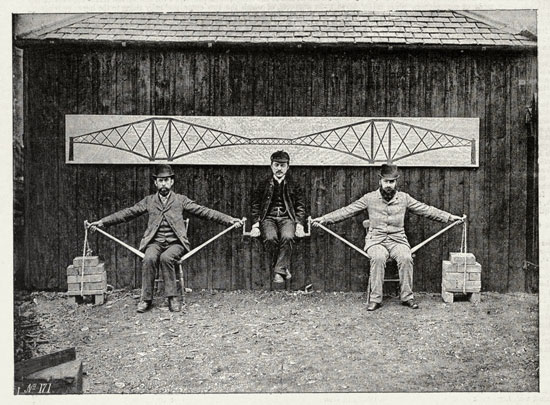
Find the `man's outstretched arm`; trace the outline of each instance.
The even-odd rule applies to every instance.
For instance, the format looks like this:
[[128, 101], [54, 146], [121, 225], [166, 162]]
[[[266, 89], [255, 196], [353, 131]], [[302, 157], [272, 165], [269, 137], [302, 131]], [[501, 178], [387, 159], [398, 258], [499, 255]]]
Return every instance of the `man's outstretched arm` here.
[[147, 212], [147, 206], [146, 197], [133, 206], [123, 209], [107, 216], [99, 220], [90, 223], [89, 226], [92, 231], [95, 231], [95, 227], [104, 227], [113, 225], [124, 222], [127, 222]]
[[414, 214], [426, 217], [430, 219], [435, 220], [442, 222], [453, 222], [462, 219], [462, 217], [454, 215], [450, 213], [432, 206], [428, 205], [417, 200], [407, 194], [407, 208]]
[[204, 219], [214, 221], [222, 224], [233, 225], [237, 223], [238, 227], [242, 226], [243, 222], [241, 219], [232, 217], [228, 215], [218, 211], [201, 205], [186, 197], [184, 197], [183, 208], [186, 211], [196, 216]]
[[331, 224], [339, 222], [357, 215], [368, 208], [367, 199], [367, 195], [364, 196], [348, 205], [319, 217], [312, 220], [312, 225], [317, 227], [317, 224]]

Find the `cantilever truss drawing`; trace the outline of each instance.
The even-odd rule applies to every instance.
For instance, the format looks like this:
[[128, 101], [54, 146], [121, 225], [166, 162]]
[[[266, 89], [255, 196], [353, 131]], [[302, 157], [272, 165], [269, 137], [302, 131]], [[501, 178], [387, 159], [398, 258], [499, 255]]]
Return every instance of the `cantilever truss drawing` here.
[[471, 159], [463, 165], [477, 165], [476, 138], [471, 139], [409, 123], [403, 120], [376, 118], [354, 121], [349, 124], [294, 137], [255, 137], [232, 133], [186, 120], [169, 117], [152, 117], [129, 123], [69, 137], [68, 162], [75, 162], [75, 147], [79, 145], [94, 145], [117, 150], [135, 155], [149, 163], [162, 162], [176, 162], [184, 157], [204, 151], [218, 148], [241, 147], [251, 147], [256, 145], [281, 146], [291, 146], [303, 148], [316, 148], [344, 154], [358, 159], [369, 165], [376, 165], [386, 162], [405, 162], [409, 157], [439, 150], [447, 150], [451, 153], [459, 147]]

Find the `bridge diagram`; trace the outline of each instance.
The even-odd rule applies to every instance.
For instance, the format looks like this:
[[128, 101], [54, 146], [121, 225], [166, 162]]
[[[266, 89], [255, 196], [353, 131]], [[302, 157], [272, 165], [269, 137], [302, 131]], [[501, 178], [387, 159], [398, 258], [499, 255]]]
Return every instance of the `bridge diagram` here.
[[376, 118], [355, 121], [349, 124], [294, 137], [254, 137], [237, 134], [181, 119], [168, 117], [152, 117], [129, 123], [69, 137], [68, 162], [75, 161], [75, 148], [79, 145], [95, 145], [104, 148], [114, 149], [137, 156], [147, 162], [174, 162], [184, 157], [211, 149], [263, 145], [293, 146], [326, 150], [352, 156], [370, 165], [392, 162], [402, 162], [413, 156], [439, 150], [447, 150], [451, 153], [458, 148], [469, 153], [472, 165], [477, 164], [476, 140], [408, 123], [404, 120]]

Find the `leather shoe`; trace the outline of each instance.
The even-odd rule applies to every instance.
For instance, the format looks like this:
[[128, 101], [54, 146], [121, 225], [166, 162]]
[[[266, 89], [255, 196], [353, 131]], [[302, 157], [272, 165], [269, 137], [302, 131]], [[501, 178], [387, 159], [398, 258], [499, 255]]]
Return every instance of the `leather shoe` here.
[[374, 311], [380, 308], [381, 306], [381, 304], [376, 302], [370, 302], [367, 307], [367, 311]]
[[418, 309], [419, 307], [417, 303], [416, 303], [414, 299], [410, 299], [410, 300], [402, 302], [402, 305], [407, 306], [413, 309]]
[[278, 283], [276, 284], [284, 283], [285, 280], [284, 279], [281, 274], [277, 273], [276, 273], [274, 277], [273, 283]]
[[181, 303], [177, 297], [170, 297], [169, 300], [169, 307], [170, 311], [175, 312], [180, 312], [181, 310]]
[[151, 308], [151, 301], [140, 301], [137, 307], [137, 312], [139, 313], [143, 313]]

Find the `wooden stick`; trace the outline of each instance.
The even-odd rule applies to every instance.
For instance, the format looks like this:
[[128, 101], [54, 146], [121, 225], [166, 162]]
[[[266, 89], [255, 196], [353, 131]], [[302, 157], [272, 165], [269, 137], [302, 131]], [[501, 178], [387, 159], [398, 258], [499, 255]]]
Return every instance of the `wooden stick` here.
[[[97, 227], [95, 227], [96, 230], [102, 234], [113, 240], [129, 250], [143, 259], [144, 257], [144, 253], [123, 242], [115, 237]], [[85, 222], [89, 225], [87, 221]]]
[[224, 234], [235, 228], [238, 224], [239, 223], [235, 223], [223, 231], [213, 237], [200, 245], [196, 247], [184, 255], [178, 262], [180, 264], [187, 259], [203, 248], [207, 245], [220, 237]]
[[335, 237], [364, 256], [368, 258], [370, 258], [369, 257], [365, 251], [359, 248], [344, 238], [340, 236], [320, 223], [317, 223], [317, 226]]
[[448, 226], [438, 232], [422, 242], [412, 248], [411, 249], [411, 254], [413, 253], [428, 243], [432, 240], [448, 230], [458, 224], [463, 223], [466, 217], [467, 216], [463, 216], [463, 218], [454, 222]]

